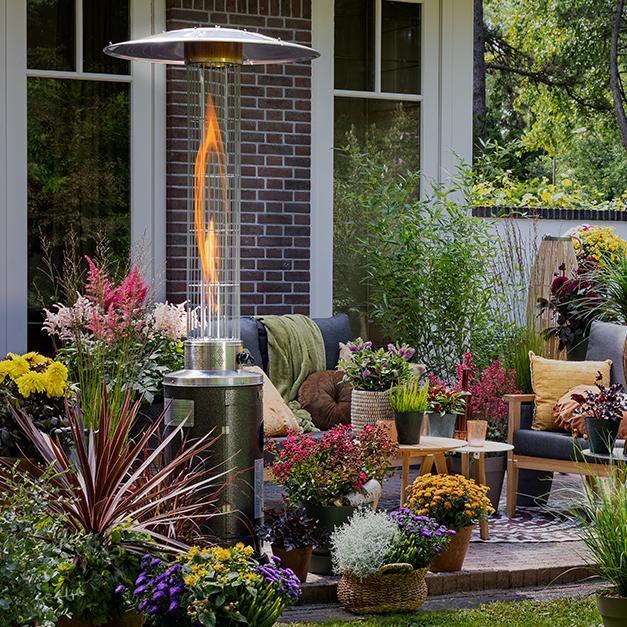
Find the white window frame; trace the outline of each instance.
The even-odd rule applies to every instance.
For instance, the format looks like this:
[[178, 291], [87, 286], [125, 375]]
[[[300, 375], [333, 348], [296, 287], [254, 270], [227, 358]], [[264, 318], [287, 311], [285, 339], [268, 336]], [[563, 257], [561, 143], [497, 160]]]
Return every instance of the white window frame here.
[[[154, 284], [156, 299], [165, 299], [166, 225], [166, 75], [164, 66], [132, 61], [129, 75], [90, 73], [82, 71], [82, 1], [76, 0], [76, 72], [26, 69], [26, 2], [0, 0], [0, 247], [0, 358], [6, 351], [24, 351], [27, 343], [27, 116], [27, 77], [36, 77], [123, 82], [130, 84], [131, 101], [130, 110], [130, 210], [132, 251], [140, 266], [143, 276]], [[165, 0], [130, 0], [130, 23], [131, 37], [136, 38], [165, 30]]]
[[[332, 315], [333, 301], [333, 153], [334, 97], [339, 96], [402, 100], [420, 102], [420, 161], [424, 187], [433, 183], [443, 183], [454, 173], [460, 159], [470, 164], [472, 157], [472, 0], [401, 0], [421, 3], [422, 7], [421, 93], [417, 95], [380, 92], [380, 81], [372, 91], [334, 90], [334, 0], [312, 0], [312, 43], [322, 56], [312, 63], [312, 163], [310, 313], [316, 318]], [[375, 62], [380, 64], [381, 0], [375, 0], [379, 12], [375, 16], [375, 29], [379, 42], [375, 42]], [[380, 76], [375, 64], [375, 77]]]

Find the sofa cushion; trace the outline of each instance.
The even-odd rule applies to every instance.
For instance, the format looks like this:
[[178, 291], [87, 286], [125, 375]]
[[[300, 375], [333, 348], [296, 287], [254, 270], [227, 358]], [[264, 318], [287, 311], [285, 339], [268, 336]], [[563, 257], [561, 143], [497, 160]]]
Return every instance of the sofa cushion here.
[[609, 359], [612, 361], [611, 372], [611, 383], [620, 383], [625, 385], [624, 357], [625, 351], [625, 345], [627, 338], [627, 326], [597, 321], [593, 321], [591, 325], [586, 356], [586, 360], [591, 361]]
[[266, 370], [263, 361], [259, 338], [259, 334], [258, 321], [252, 317], [245, 316], [240, 318], [240, 335], [243, 346], [246, 349], [250, 352], [255, 362], [254, 365], [258, 366], [264, 370]]
[[351, 395], [352, 385], [342, 382], [343, 372], [336, 370], [328, 370], [311, 374], [303, 383], [299, 390], [298, 399], [301, 406], [309, 412], [316, 427], [320, 429], [330, 429], [339, 424], [350, 424]]
[[538, 431], [530, 429], [521, 429], [514, 432], [513, 443], [515, 453], [528, 456], [571, 461], [584, 459], [581, 455], [577, 456], [576, 450], [580, 451], [588, 447], [587, 440], [580, 438], [573, 438], [570, 434], [559, 432]]
[[532, 429], [546, 431], [553, 431], [557, 429], [553, 417], [553, 409], [558, 400], [573, 387], [579, 385], [594, 385], [597, 373], [601, 373], [603, 384], [609, 385], [611, 361], [566, 361], [547, 359], [536, 355], [530, 351], [531, 377], [533, 390], [536, 396], [535, 401], [535, 411]]
[[326, 318], [315, 318], [313, 319], [320, 329], [324, 342], [326, 357], [326, 370], [334, 370], [337, 366], [339, 356], [340, 342], [346, 343], [353, 338], [353, 334], [347, 314], [342, 313]]

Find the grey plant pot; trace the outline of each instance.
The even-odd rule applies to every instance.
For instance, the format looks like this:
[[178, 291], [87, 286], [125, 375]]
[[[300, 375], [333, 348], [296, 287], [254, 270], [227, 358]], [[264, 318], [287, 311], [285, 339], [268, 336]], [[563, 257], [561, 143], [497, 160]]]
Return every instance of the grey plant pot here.
[[603, 621], [604, 627], [624, 627], [627, 623], [627, 598], [623, 597], [599, 594], [597, 597], [597, 606], [602, 617]]
[[[502, 491], [507, 464], [507, 459], [505, 454], [499, 454], [485, 457], [486, 479], [489, 490], [487, 495], [496, 514], [498, 507]], [[448, 463], [451, 474], [461, 474], [461, 459], [459, 455], [454, 455], [449, 458]], [[474, 460], [471, 456], [470, 461], [470, 476], [474, 478]]]
[[427, 414], [429, 422], [429, 436], [439, 437], [453, 438], [457, 418], [457, 414], [450, 414], [430, 413]]

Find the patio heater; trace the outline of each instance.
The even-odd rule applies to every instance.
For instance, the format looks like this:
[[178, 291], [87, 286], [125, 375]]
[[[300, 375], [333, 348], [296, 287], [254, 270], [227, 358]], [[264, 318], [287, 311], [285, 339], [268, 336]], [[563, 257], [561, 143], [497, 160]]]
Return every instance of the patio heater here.
[[219, 27], [199, 27], [171, 31], [105, 47], [106, 54], [124, 59], [187, 66], [188, 225], [186, 257], [188, 336], [184, 346], [184, 369], [167, 375], [164, 382], [164, 395], [168, 411], [166, 422], [170, 426], [184, 423], [187, 436], [193, 438], [212, 432], [220, 436], [206, 462], [229, 474], [220, 496], [220, 506], [224, 515], [212, 519], [205, 531], [219, 541], [256, 543], [254, 528], [263, 518], [263, 463], [262, 376], [241, 369], [246, 360], [239, 335], [240, 295], [240, 73], [241, 65], [280, 64], [313, 59], [320, 55], [312, 49], [251, 32]]

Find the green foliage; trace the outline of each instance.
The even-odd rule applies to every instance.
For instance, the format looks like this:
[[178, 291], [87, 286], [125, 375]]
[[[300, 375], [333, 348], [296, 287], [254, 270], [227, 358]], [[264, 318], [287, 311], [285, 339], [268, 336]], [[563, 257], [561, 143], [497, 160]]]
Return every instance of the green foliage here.
[[515, 375], [516, 388], [522, 393], [532, 393], [531, 375], [530, 366], [529, 351], [533, 351], [537, 355], [541, 355], [545, 345], [545, 341], [541, 335], [535, 330], [522, 327], [510, 341], [505, 352], [504, 361], [505, 367], [514, 371]]
[[613, 262], [602, 263], [593, 273], [593, 279], [598, 286], [598, 290], [601, 294], [601, 298], [596, 300], [595, 314], [601, 319], [625, 325], [627, 324], [627, 255], [622, 254]]
[[[609, 77], [610, 40], [615, 0], [484, 0], [487, 77], [486, 117], [481, 125], [488, 148], [478, 143], [476, 154], [491, 153], [487, 158], [494, 159], [494, 146], [506, 147], [506, 165], [499, 169], [498, 176], [482, 176], [477, 203], [514, 206], [564, 206], [571, 201], [575, 207], [624, 208], [627, 176], [627, 157], [614, 116]], [[479, 168], [484, 170], [483, 157], [479, 161]], [[572, 185], [562, 185], [563, 180], [571, 181]]]
[[36, 623], [48, 627], [55, 624], [59, 605], [53, 589], [57, 568], [64, 556], [56, 544], [47, 540], [60, 534], [57, 522], [47, 514], [45, 500], [42, 496], [39, 482], [24, 481], [5, 467], [0, 471], [7, 474], [11, 492], [0, 490], [0, 625], [23, 625]]
[[79, 533], [71, 535], [61, 542], [68, 557], [58, 565], [58, 577], [55, 581], [54, 588], [63, 614], [97, 625], [119, 618], [127, 611], [128, 605], [118, 586], [131, 587], [139, 570], [140, 556], [124, 548], [126, 543], [134, 543], [138, 534], [118, 529], [106, 539], [98, 534]]
[[492, 344], [491, 338], [486, 341], [486, 336], [501, 326], [495, 322], [498, 310], [494, 302], [502, 296], [492, 290], [490, 270], [497, 253], [495, 240], [487, 222], [470, 216], [466, 207], [453, 200], [453, 193], [462, 194], [461, 189], [448, 192], [441, 188], [434, 188], [428, 198], [419, 198], [421, 174], [413, 172], [398, 173], [365, 154], [351, 148], [345, 155], [351, 162], [355, 178], [361, 181], [360, 185], [345, 191], [349, 200], [362, 208], [363, 220], [367, 228], [361, 237], [354, 237], [350, 247], [357, 250], [366, 270], [371, 315], [391, 340], [406, 342], [417, 348], [417, 360], [428, 364], [439, 377], [448, 378], [466, 350], [482, 353], [476, 345], [486, 346]]
[[427, 381], [421, 386], [416, 379], [406, 382], [394, 387], [390, 391], [390, 403], [392, 410], [398, 413], [425, 412], [429, 407], [429, 385]]
[[573, 516], [580, 524], [582, 539], [589, 551], [600, 576], [612, 584], [620, 596], [627, 597], [627, 570], [624, 566], [627, 562], [627, 474], [624, 468], [611, 464], [609, 477], [602, 479], [594, 476], [591, 484], [582, 480], [584, 498], [582, 508], [574, 511]]

